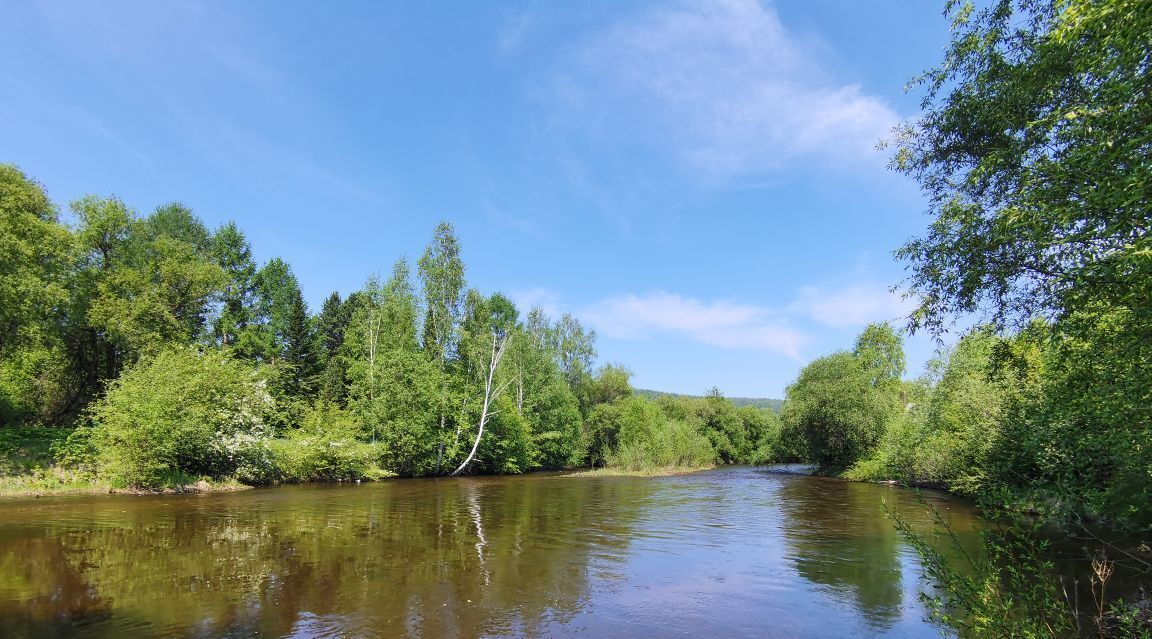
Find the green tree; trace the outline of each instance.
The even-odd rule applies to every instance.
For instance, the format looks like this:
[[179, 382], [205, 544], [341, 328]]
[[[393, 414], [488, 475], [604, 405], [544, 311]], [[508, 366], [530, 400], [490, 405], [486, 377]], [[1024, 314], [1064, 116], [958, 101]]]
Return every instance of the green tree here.
[[848, 352], [840, 352], [814, 360], [802, 370], [797, 380], [788, 387], [782, 418], [785, 425], [785, 437], [796, 437], [803, 440], [809, 460], [826, 470], [844, 469], [871, 453], [896, 409], [893, 395], [878, 391], [872, 384], [873, 374], [859, 358]]
[[315, 338], [313, 332], [312, 320], [302, 296], [298, 289], [291, 301], [291, 305], [284, 331], [280, 338], [283, 342], [283, 362], [285, 366], [284, 391], [291, 396], [301, 398], [311, 397], [316, 389], [317, 377], [319, 373], [319, 365], [315, 347]]
[[[195, 245], [161, 231], [163, 227], [153, 226], [148, 219], [142, 220], [118, 199], [87, 197], [73, 203], [72, 208], [78, 219], [77, 236], [82, 257], [73, 313], [81, 313], [90, 330], [86, 339], [95, 343], [90, 350], [99, 353], [104, 380], [116, 376], [124, 364], [133, 362], [142, 355], [155, 353], [169, 345], [189, 343], [201, 335], [206, 321], [209, 302], [223, 286], [224, 275], [220, 268]], [[164, 212], [160, 220], [184, 222], [173, 226], [179, 234], [200, 224], [186, 210]]]
[[554, 327], [554, 347], [560, 367], [573, 392], [580, 400], [582, 412], [587, 413], [592, 403], [588, 395], [588, 383], [592, 369], [592, 363], [596, 357], [595, 341], [597, 336], [595, 330], [587, 330], [576, 318], [564, 313]]
[[321, 400], [339, 406], [344, 405], [347, 397], [347, 362], [344, 356], [344, 348], [345, 334], [351, 318], [352, 303], [342, 301], [338, 292], [333, 292], [324, 302], [320, 312], [315, 319], [315, 328], [320, 376], [318, 383], [318, 395]]
[[751, 457], [753, 442], [749, 440], [745, 424], [733, 403], [722, 395], [719, 389], [713, 387], [704, 398], [694, 401], [695, 416], [701, 425], [703, 431], [710, 441], [720, 461], [728, 464], [746, 462]]
[[[451, 474], [456, 475], [466, 470], [480, 449], [489, 420], [500, 411], [501, 399], [513, 380], [507, 378], [501, 364], [510, 342], [514, 338], [518, 312], [513, 303], [499, 292], [487, 298], [472, 288], [465, 297], [465, 316], [461, 327], [460, 356], [463, 372], [462, 381], [466, 408], [462, 415], [469, 425], [476, 424], [476, 432], [470, 452]], [[449, 452], [450, 458], [454, 457], [461, 435], [466, 433], [463, 419], [458, 422]], [[525, 432], [518, 425], [516, 429], [518, 433]]]
[[348, 365], [347, 369], [350, 398], [360, 404], [375, 402], [380, 392], [379, 386], [380, 372], [386, 357], [383, 334], [385, 330], [382, 311], [385, 293], [376, 274], [370, 276], [363, 290], [349, 298], [351, 316], [343, 339], [343, 350]]
[[254, 281], [254, 310], [251, 324], [240, 332], [235, 349], [238, 354], [268, 365], [272, 390], [290, 412], [284, 419], [296, 422], [302, 402], [311, 398], [315, 390], [319, 367], [312, 321], [297, 280], [290, 266], [280, 258], [274, 258], [257, 272]]
[[[1149, 59], [1152, 52], [1152, 13], [1144, 0], [998, 0], [978, 9], [968, 2], [948, 3], [955, 29], [942, 63], [916, 80], [925, 93], [920, 117], [896, 132], [893, 168], [917, 180], [928, 198], [933, 221], [927, 232], [895, 252], [909, 267], [906, 289], [920, 302], [910, 327], [942, 333], [957, 316], [984, 315], [994, 328], [1021, 328], [1021, 339], [1006, 340], [1003, 351], [1026, 347], [1040, 353], [1036, 385], [1006, 416], [1007, 461], [996, 462], [1015, 476], [1004, 485], [1033, 499], [1126, 523], [1148, 521], [1143, 506], [1152, 494], [1152, 473], [1144, 443], [1152, 435], [1146, 413], [1152, 376], [1142, 364], [1152, 355], [1152, 242], [1149, 238], [1152, 173], [1152, 143]], [[1030, 327], [1037, 317], [1048, 322], [1041, 332]]]
[[534, 380], [534, 390], [523, 413], [531, 428], [535, 465], [548, 469], [566, 468], [578, 464], [584, 456], [582, 445], [582, 421], [577, 400], [558, 371], [553, 369], [542, 374]]
[[780, 417], [774, 410], [752, 406], [744, 406], [737, 409], [750, 445], [750, 451], [746, 458], [742, 460], [747, 463], [764, 464], [791, 461], [784, 456], [780, 443], [780, 438], [782, 426]]
[[195, 216], [191, 209], [178, 202], [173, 202], [158, 207], [152, 214], [145, 218], [142, 231], [149, 240], [153, 240], [158, 237], [164, 235], [191, 245], [199, 253], [204, 254], [211, 253], [212, 247], [212, 238], [202, 221]]
[[251, 248], [242, 231], [231, 221], [219, 227], [212, 237], [211, 253], [226, 275], [226, 282], [220, 296], [220, 309], [214, 323], [213, 332], [217, 341], [224, 346], [233, 346], [242, 341], [242, 335], [254, 319], [256, 266], [252, 257]]
[[595, 377], [588, 380], [582, 384], [586, 392], [585, 396], [590, 405], [602, 403], [609, 403], [618, 399], [632, 395], [634, 390], [631, 384], [632, 372], [622, 364], [616, 363], [609, 363], [602, 366]]
[[52, 422], [67, 410], [73, 386], [72, 368], [61, 332], [68, 306], [68, 291], [72, 274], [73, 240], [67, 228], [59, 222], [57, 212], [41, 187], [12, 165], [0, 164], [0, 425], [29, 421]]
[[1152, 129], [1145, 125], [1152, 119], [1148, 65], [1152, 39], [1152, 15], [1145, 0], [998, 0], [979, 10], [970, 2], [948, 2], [955, 29], [943, 62], [914, 81], [925, 90], [920, 116], [897, 131], [893, 168], [915, 179], [927, 195], [934, 220], [927, 234], [906, 244], [895, 255], [909, 262], [911, 274], [906, 286], [921, 302], [911, 325], [940, 331], [952, 316], [987, 311], [996, 325], [1012, 320], [1023, 324], [1037, 314], [1059, 317], [1100, 304], [1146, 313], [1152, 294], [1152, 243], [1149, 239], [1149, 211], [1152, 206]]
[[54, 314], [67, 299], [66, 281], [71, 254], [71, 239], [67, 229], [59, 222], [56, 209], [44, 192], [41, 186], [24, 175], [16, 166], [0, 163], [0, 357], [11, 351], [18, 343], [46, 329], [55, 319]]
[[[442, 220], [435, 229], [433, 238], [418, 262], [418, 275], [422, 283], [426, 316], [424, 324], [423, 346], [425, 351], [439, 366], [445, 385], [447, 382], [448, 362], [455, 348], [456, 334], [462, 311], [464, 286], [464, 265], [460, 257], [460, 246], [452, 225]], [[449, 408], [449, 390], [446, 385], [441, 389], [439, 404], [439, 434], [441, 442], [438, 452], [437, 468], [440, 467], [444, 454], [446, 421]]]
[[1004, 440], [1004, 422], [1014, 388], [1013, 377], [1008, 371], [998, 370], [994, 356], [1001, 344], [999, 338], [988, 329], [977, 329], [965, 336], [948, 355], [941, 378], [934, 387], [926, 408], [920, 434], [921, 443], [915, 457], [914, 466], [901, 475], [919, 482], [941, 484], [959, 492], [975, 494], [988, 486], [991, 456], [996, 449], [1007, 444]]
[[350, 403], [362, 417], [367, 439], [384, 444], [385, 466], [402, 475], [428, 474], [436, 471], [436, 454], [439, 448], [438, 427], [440, 390], [448, 386], [439, 365], [418, 351], [416, 321], [418, 311], [407, 262], [401, 259], [394, 266], [390, 279], [382, 285], [377, 277], [371, 277], [362, 291], [350, 297], [346, 304], [354, 307], [343, 337], [343, 350], [347, 368]]
[[511, 340], [507, 357], [507, 370], [512, 379], [512, 393], [517, 413], [527, 421], [532, 434], [533, 465], [551, 469], [567, 467], [578, 463], [583, 456], [580, 449], [581, 421], [578, 401], [565, 381], [557, 363], [551, 341], [553, 328], [541, 309], [535, 308], [530, 311], [521, 325], [517, 326], [515, 337]]
[[875, 323], [867, 326], [857, 338], [853, 353], [871, 374], [873, 387], [891, 388], [898, 385], [906, 369], [903, 342], [889, 323]]

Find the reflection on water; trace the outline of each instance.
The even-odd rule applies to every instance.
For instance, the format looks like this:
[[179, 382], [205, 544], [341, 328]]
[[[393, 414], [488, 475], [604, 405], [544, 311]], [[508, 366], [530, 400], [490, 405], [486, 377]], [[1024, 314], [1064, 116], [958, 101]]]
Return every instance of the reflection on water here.
[[[701, 636], [938, 636], [939, 630], [923, 621], [917, 560], [883, 516], [882, 499], [926, 525], [908, 490], [734, 468], [661, 479], [549, 476], [394, 481], [366, 485], [287, 487], [217, 495], [58, 498], [0, 503], [0, 626], [9, 637], [248, 637]], [[974, 511], [962, 501], [933, 497], [957, 530], [970, 530]]]
[[[918, 560], [883, 513], [885, 502], [921, 530], [931, 530], [931, 521], [911, 492], [905, 489], [819, 478], [807, 478], [803, 481], [784, 482], [781, 487], [782, 531], [798, 574], [814, 584], [823, 586], [838, 599], [851, 601], [873, 629], [882, 630], [890, 627], [910, 609], [921, 615], [919, 607], [906, 605], [905, 597], [915, 597], [921, 584], [916, 581]], [[974, 551], [980, 544], [973, 527], [973, 510], [967, 505], [934, 493], [924, 497]]]

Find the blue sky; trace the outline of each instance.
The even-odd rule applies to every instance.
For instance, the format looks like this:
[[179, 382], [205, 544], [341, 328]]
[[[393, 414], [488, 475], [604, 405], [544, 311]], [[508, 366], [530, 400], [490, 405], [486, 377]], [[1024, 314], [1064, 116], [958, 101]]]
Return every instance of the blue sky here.
[[[246, 231], [260, 261], [279, 255], [291, 263], [314, 310], [332, 289], [347, 294], [402, 255], [417, 258], [439, 219], [451, 220], [461, 237], [469, 285], [576, 316], [598, 329], [600, 360], [626, 363], [638, 386], [694, 394], [716, 385], [729, 395], [780, 397], [806, 360], [850, 345], [866, 322], [899, 318], [909, 305], [887, 291], [904, 276], [890, 252], [929, 223], [916, 185], [886, 169], [887, 155], [874, 147], [894, 123], [917, 115], [918, 97], [902, 91], [910, 77], [939, 61], [949, 31], [936, 2], [689, 0], [681, 2], [99, 2], [8, 2], [0, 26], [0, 162], [14, 162], [42, 182], [60, 205], [87, 193], [116, 194], [143, 213], [168, 200], [184, 201], [212, 227], [232, 218]], [[914, 373], [933, 352], [930, 340], [917, 336], [907, 344]]]

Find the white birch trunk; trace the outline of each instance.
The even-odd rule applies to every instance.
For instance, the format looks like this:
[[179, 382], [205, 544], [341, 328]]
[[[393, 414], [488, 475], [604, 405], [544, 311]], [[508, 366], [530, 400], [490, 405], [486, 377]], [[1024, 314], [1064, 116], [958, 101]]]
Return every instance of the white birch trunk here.
[[508, 342], [509, 334], [499, 341], [493, 333], [492, 342], [491, 357], [487, 374], [481, 414], [478, 426], [478, 432], [468, 457], [450, 475], [455, 476], [460, 474], [472, 461], [477, 451], [483, 435], [486, 424], [491, 414], [490, 411], [491, 405], [505, 388], [494, 388], [494, 376]]

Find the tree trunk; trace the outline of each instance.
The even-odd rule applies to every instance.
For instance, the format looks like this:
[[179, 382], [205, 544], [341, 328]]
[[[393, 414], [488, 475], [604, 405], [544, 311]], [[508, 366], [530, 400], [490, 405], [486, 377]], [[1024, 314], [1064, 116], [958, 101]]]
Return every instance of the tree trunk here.
[[495, 373], [505, 350], [508, 340], [508, 334], [502, 339], [498, 340], [495, 332], [492, 337], [492, 347], [488, 373], [486, 378], [484, 395], [481, 414], [478, 426], [478, 432], [468, 457], [450, 475], [458, 476], [472, 461], [477, 451], [483, 435], [486, 424], [491, 414], [490, 409], [492, 403], [498, 398], [504, 387], [496, 389], [493, 387]]

